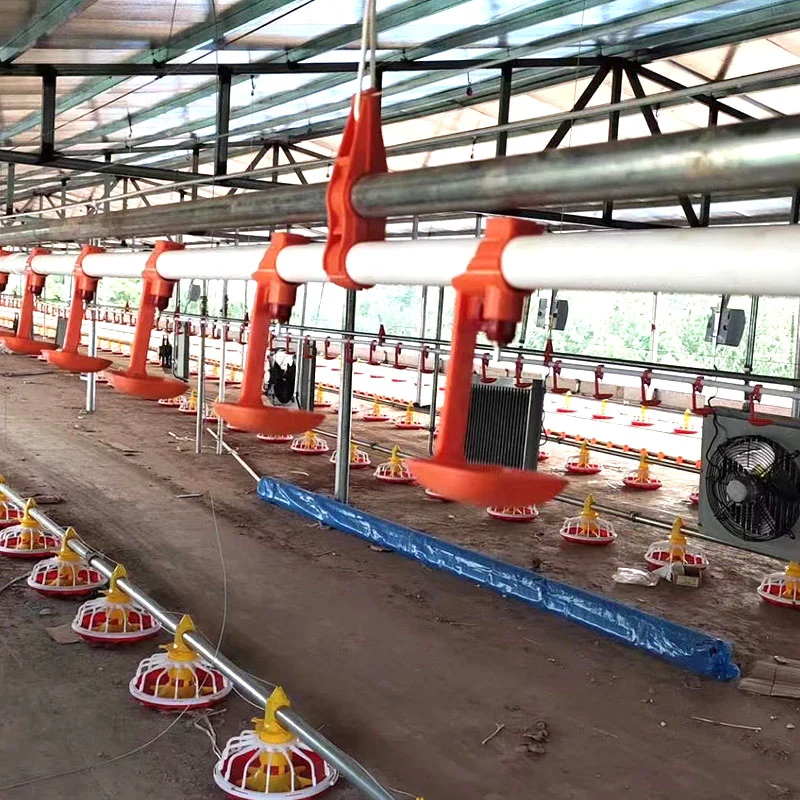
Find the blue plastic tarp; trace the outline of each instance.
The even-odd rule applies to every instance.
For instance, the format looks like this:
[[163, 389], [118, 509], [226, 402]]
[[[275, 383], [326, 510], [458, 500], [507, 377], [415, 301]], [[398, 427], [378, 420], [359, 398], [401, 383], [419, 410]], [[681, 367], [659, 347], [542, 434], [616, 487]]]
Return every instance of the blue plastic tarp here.
[[265, 477], [259, 481], [258, 492], [262, 499], [282, 508], [304, 515], [332, 528], [354, 535], [412, 558], [424, 564], [450, 573], [578, 623], [594, 631], [675, 663], [697, 674], [723, 680], [739, 677], [739, 670], [733, 659], [733, 647], [731, 643], [700, 631], [659, 617], [608, 598], [547, 578], [535, 573], [370, 514], [325, 496], [308, 491], [289, 483]]

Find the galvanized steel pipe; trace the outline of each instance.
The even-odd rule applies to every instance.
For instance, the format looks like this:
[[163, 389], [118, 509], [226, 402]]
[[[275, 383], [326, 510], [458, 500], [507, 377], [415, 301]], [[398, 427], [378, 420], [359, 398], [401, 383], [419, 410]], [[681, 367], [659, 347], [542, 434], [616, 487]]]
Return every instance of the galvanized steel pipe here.
[[[366, 218], [451, 211], [500, 213], [525, 206], [619, 199], [644, 198], [716, 191], [790, 187], [800, 185], [800, 115], [651, 137], [436, 167], [365, 177], [354, 186], [353, 203]], [[14, 226], [0, 231], [0, 246], [25, 246], [49, 242], [206, 232], [214, 230], [316, 222], [326, 219], [325, 183], [183, 203]]]
[[[366, 795], [374, 800], [395, 800], [392, 794], [386, 789], [355, 760], [331, 742], [297, 712], [289, 707], [282, 707], [275, 714], [282, 726], [305, 742]], [[265, 707], [269, 692], [276, 686], [265, 681], [258, 682], [223, 655], [215, 645], [198, 631], [192, 631], [183, 636], [190, 647], [226, 676], [246, 697], [260, 707]], [[181, 615], [167, 610], [127, 578], [118, 580], [119, 587], [154, 616], [168, 632], [174, 633]], [[87, 561], [105, 577], [110, 578], [116, 564], [77, 538], [69, 542], [70, 548]], [[37, 508], [33, 508], [30, 515], [49, 532], [61, 539], [66, 531]], [[5, 484], [0, 484], [0, 494], [20, 509], [25, 506], [25, 499]]]

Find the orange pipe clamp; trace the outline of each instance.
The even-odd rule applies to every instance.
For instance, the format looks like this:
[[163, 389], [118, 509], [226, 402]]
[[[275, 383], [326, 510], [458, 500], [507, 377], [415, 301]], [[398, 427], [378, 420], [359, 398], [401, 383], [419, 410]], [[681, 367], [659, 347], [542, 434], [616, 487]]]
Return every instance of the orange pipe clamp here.
[[[352, 189], [363, 176], [387, 172], [387, 165], [381, 125], [381, 94], [373, 89], [369, 89], [354, 97], [340, 147], [333, 167], [326, 200], [329, 232], [323, 259], [324, 268], [330, 281], [347, 289], [362, 289], [368, 287], [357, 284], [349, 277], [346, 267], [347, 256], [351, 247], [360, 242], [383, 241], [385, 237], [386, 218], [367, 219], [359, 215], [352, 202]], [[358, 120], [354, 115], [355, 102], [360, 102]]]
[[308, 244], [307, 237], [289, 233], [276, 233], [258, 268], [252, 277], [257, 284], [250, 321], [245, 367], [240, 398], [236, 403], [214, 403], [217, 415], [231, 425], [242, 430], [269, 435], [286, 435], [303, 433], [319, 425], [326, 418], [323, 414], [264, 405], [262, 401], [265, 372], [265, 360], [270, 341], [270, 324], [273, 319], [286, 324], [289, 320], [296, 297], [297, 285], [288, 283], [281, 278], [277, 270], [277, 260], [280, 252], [286, 247]]
[[95, 373], [108, 368], [113, 362], [108, 359], [80, 354], [78, 350], [81, 343], [81, 327], [84, 316], [84, 303], [91, 302], [97, 290], [98, 278], [88, 276], [83, 270], [83, 260], [87, 255], [105, 252], [104, 248], [88, 245], [84, 245], [76, 261], [73, 271], [73, 290], [65, 338], [61, 349], [46, 351], [44, 355], [48, 362], [59, 369], [75, 373]]
[[16, 335], [1, 336], [0, 339], [10, 351], [21, 354], [32, 355], [39, 355], [44, 350], [55, 349], [56, 343], [37, 340], [33, 339], [33, 325], [35, 298], [42, 294], [47, 276], [35, 273], [32, 267], [32, 261], [37, 256], [50, 254], [48, 249], [36, 247], [30, 251], [25, 270], [25, 284], [21, 309]]
[[512, 340], [521, 315], [525, 294], [510, 287], [502, 276], [501, 261], [504, 248], [515, 236], [539, 234], [543, 231], [536, 223], [508, 218], [493, 218], [488, 221], [485, 235], [465, 273], [455, 278], [456, 299], [452, 343], [447, 376], [447, 390], [434, 459], [409, 461], [409, 468], [425, 487], [451, 500], [482, 506], [518, 506], [541, 503], [553, 498], [568, 484], [564, 478], [532, 471], [468, 463], [464, 456], [477, 334], [482, 330], [490, 339], [506, 345]]
[[167, 307], [173, 291], [175, 282], [161, 277], [156, 270], [156, 264], [160, 255], [166, 251], [183, 249], [183, 245], [168, 241], [160, 240], [156, 245], [146, 264], [143, 274], [143, 283], [141, 300], [136, 324], [128, 369], [123, 371], [109, 370], [107, 374], [110, 383], [114, 389], [123, 393], [151, 400], [176, 397], [186, 391], [186, 384], [182, 381], [172, 378], [152, 376], [148, 375], [146, 366], [151, 334], [157, 310], [163, 310]]

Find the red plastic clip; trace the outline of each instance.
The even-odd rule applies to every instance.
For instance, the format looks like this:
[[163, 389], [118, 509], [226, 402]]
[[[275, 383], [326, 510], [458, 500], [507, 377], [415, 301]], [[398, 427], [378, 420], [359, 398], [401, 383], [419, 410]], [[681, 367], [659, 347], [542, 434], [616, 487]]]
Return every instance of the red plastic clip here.
[[324, 341], [323, 360], [334, 360], [338, 357], [336, 354], [332, 354], [330, 351], [331, 342], [330, 337], [326, 337]]
[[306, 336], [303, 340], [303, 358], [307, 360], [311, 360], [315, 358], [314, 353], [312, 341], [310, 337]]
[[397, 342], [394, 349], [394, 366], [393, 364], [395, 370], [403, 370], [407, 368], [406, 366], [401, 364], [399, 360], [402, 352], [402, 343]]
[[104, 248], [88, 245], [84, 245], [73, 269], [73, 290], [66, 332], [62, 349], [46, 351], [43, 355], [49, 363], [62, 370], [77, 373], [94, 373], [107, 369], [113, 362], [109, 359], [80, 354], [78, 350], [81, 343], [81, 327], [84, 316], [84, 303], [90, 303], [97, 291], [98, 278], [88, 276], [83, 269], [83, 261], [87, 255], [105, 252]]
[[612, 398], [614, 393], [604, 393], [600, 391], [600, 382], [604, 376], [604, 365], [597, 365], [594, 372], [594, 392], [593, 397], [598, 400], [606, 400]]
[[34, 247], [30, 252], [25, 269], [25, 283], [18, 326], [16, 334], [2, 336], [0, 339], [10, 351], [21, 354], [32, 355], [40, 355], [42, 351], [55, 349], [57, 345], [53, 342], [40, 341], [33, 338], [33, 326], [35, 302], [35, 298], [42, 294], [47, 276], [36, 273], [33, 268], [32, 263], [37, 256], [50, 254], [50, 250], [44, 248]]
[[656, 397], [647, 398], [647, 389], [651, 384], [652, 377], [650, 369], [645, 369], [641, 376], [641, 405], [647, 407], [656, 407], [661, 405], [661, 400], [654, 398]]
[[480, 382], [484, 384], [492, 384], [496, 382], [497, 378], [488, 376], [487, 372], [490, 362], [490, 353], [484, 353], [481, 357], [481, 373]]
[[369, 353], [368, 364], [372, 366], [378, 366], [381, 364], [374, 358], [377, 348], [378, 344], [377, 340], [372, 340], [369, 346]]
[[692, 385], [692, 413], [699, 416], [707, 416], [715, 413], [714, 409], [709, 405], [699, 406], [697, 400], [699, 396], [700, 396], [704, 386], [704, 380], [702, 376], [698, 376], [694, 381]]
[[772, 420], [764, 417], [757, 416], [756, 409], [756, 404], [761, 402], [763, 385], [757, 383], [752, 389], [749, 396], [749, 413], [748, 420], [751, 425], [758, 427], [767, 426], [773, 424]]
[[428, 346], [423, 346], [421, 350], [420, 359], [419, 371], [423, 374], [431, 374], [435, 371], [433, 369], [426, 366], [427, 359], [430, 353], [430, 350]]
[[[383, 241], [385, 237], [386, 218], [367, 219], [361, 216], [355, 208], [352, 198], [353, 188], [360, 179], [368, 175], [387, 172], [387, 165], [381, 125], [381, 93], [369, 88], [354, 97], [339, 150], [333, 168], [327, 192], [328, 237], [323, 258], [324, 269], [330, 281], [347, 289], [362, 289], [367, 287], [356, 283], [350, 278], [346, 268], [347, 256], [351, 247], [361, 242]], [[359, 102], [359, 114], [356, 120], [355, 103]]]
[[525, 293], [511, 288], [502, 276], [502, 255], [507, 243], [517, 236], [542, 233], [542, 229], [536, 224], [521, 220], [497, 217], [489, 219], [484, 236], [466, 272], [455, 278], [456, 299], [451, 350], [447, 373], [447, 386], [440, 433], [436, 440], [436, 453], [432, 460], [413, 460], [408, 463], [411, 471], [426, 488], [451, 500], [482, 506], [520, 506], [540, 503], [554, 498], [568, 483], [562, 477], [525, 470], [469, 463], [464, 455], [472, 384], [475, 349], [478, 332], [483, 331], [492, 339], [502, 344], [509, 344], [521, 315]]
[[116, 391], [151, 400], [175, 397], [183, 393], [187, 384], [176, 379], [148, 375], [146, 366], [152, 330], [156, 312], [165, 310], [173, 293], [175, 282], [163, 278], [157, 271], [156, 267], [159, 256], [164, 252], [183, 249], [183, 245], [162, 240], [157, 242], [153, 251], [147, 261], [142, 275], [143, 281], [142, 293], [128, 368], [124, 371], [108, 370], [107, 375], [109, 382]]
[[566, 394], [569, 390], [567, 387], [559, 386], [558, 380], [562, 370], [562, 363], [559, 359], [551, 363], [552, 377], [552, 385], [551, 392], [558, 395]]
[[532, 382], [522, 382], [524, 361], [522, 355], [519, 355], [516, 360], [515, 365], [515, 387], [522, 389], [526, 389], [532, 387]]
[[[323, 414], [264, 405], [262, 401], [266, 354], [270, 339], [270, 324], [273, 319], [286, 324], [289, 320], [296, 297], [297, 285], [284, 281], [277, 272], [277, 260], [280, 252], [287, 247], [305, 245], [309, 241], [306, 237], [289, 233], [276, 233], [253, 277], [257, 287], [253, 302], [244, 373], [240, 398], [236, 403], [215, 403], [216, 414], [229, 424], [244, 431], [273, 435], [286, 435], [306, 432], [319, 425], [325, 418]], [[291, 337], [287, 336], [287, 354]]]

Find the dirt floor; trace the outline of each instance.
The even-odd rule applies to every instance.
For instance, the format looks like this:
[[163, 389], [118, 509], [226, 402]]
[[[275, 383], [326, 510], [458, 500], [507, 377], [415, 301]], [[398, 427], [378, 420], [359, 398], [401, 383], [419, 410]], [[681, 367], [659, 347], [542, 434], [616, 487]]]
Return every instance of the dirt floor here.
[[[169, 608], [190, 611], [209, 638], [218, 636], [224, 601], [221, 550], [229, 589], [222, 650], [247, 670], [283, 684], [299, 710], [389, 786], [432, 800], [520, 800], [536, 796], [566, 798], [763, 798], [800, 796], [795, 757], [800, 714], [795, 702], [744, 695], [732, 685], [704, 680], [555, 618], [323, 527], [258, 501], [252, 479], [228, 456], [193, 453], [193, 419], [100, 388], [96, 415], [83, 415], [84, 384], [26, 358], [1, 356], [0, 464], [11, 485], [25, 493], [58, 494], [65, 502], [47, 509], [62, 524], [73, 524], [92, 545], [127, 564], [133, 578]], [[165, 729], [171, 719], [139, 708], [126, 693], [137, 660], [155, 649], [153, 641], [122, 652], [55, 644], [43, 629], [70, 621], [75, 604], [41, 599], [19, 583], [0, 594], [0, 675], [6, 696], [0, 721], [0, 798], [221, 797], [210, 776], [214, 760], [208, 739], [183, 719], [149, 747], [114, 763], [104, 763], [147, 742]], [[752, 591], [759, 575], [775, 564], [708, 546], [712, 577], [701, 589], [615, 587], [609, 576], [617, 563], [639, 565], [653, 531], [619, 523], [619, 543], [603, 551], [562, 545], [556, 531], [569, 508], [554, 502], [530, 525], [513, 526], [489, 520], [483, 512], [427, 501], [419, 488], [379, 486], [365, 473], [353, 473], [354, 504], [524, 566], [575, 583], [733, 639], [740, 657], [776, 653], [799, 657], [790, 633], [793, 616], [759, 604]], [[238, 435], [230, 437], [256, 470], [324, 491], [332, 487], [332, 465]], [[689, 512], [683, 501], [697, 478], [665, 469], [666, 489], [647, 501], [664, 517]], [[617, 483], [633, 462], [604, 458], [607, 473], [584, 482], [603, 501], [623, 502]], [[220, 742], [247, 725], [254, 711], [235, 697], [214, 721]], [[422, 449], [423, 434], [400, 434], [357, 423], [356, 436]], [[530, 752], [524, 733], [541, 721], [550, 732], [542, 753]], [[89, 765], [96, 769], [11, 789], [12, 784]], [[17, 562], [1, 561], [0, 586], [25, 571]], [[764, 728], [760, 733], [693, 721], [692, 716]], [[553, 470], [575, 450], [548, 445]], [[355, 791], [341, 780], [329, 797], [356, 798]], [[498, 723], [506, 727], [483, 746]], [[178, 499], [187, 492], [203, 492], [200, 498]], [[640, 495], [626, 501], [641, 507]]]

